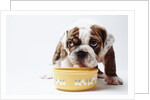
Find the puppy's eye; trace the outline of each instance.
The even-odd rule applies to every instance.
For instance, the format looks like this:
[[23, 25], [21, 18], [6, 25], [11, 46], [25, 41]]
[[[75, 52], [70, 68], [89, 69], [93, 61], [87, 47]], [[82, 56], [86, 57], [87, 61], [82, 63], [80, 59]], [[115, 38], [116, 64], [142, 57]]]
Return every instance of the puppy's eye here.
[[92, 47], [96, 47], [98, 43], [97, 42], [96, 40], [92, 40], [91, 39], [90, 44]]
[[74, 46], [74, 43], [70, 40], [69, 39], [68, 44], [71, 48], [72, 47]]

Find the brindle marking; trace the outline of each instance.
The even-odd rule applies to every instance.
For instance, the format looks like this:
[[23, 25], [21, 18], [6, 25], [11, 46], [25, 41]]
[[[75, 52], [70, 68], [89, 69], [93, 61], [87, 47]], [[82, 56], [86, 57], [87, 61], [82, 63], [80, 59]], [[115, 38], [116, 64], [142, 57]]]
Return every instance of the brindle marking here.
[[91, 37], [90, 41], [95, 40], [99, 43], [98, 44], [96, 47], [91, 47], [93, 48], [95, 53], [98, 55], [100, 55], [100, 53], [102, 50], [104, 46], [104, 43], [106, 39], [107, 34], [105, 29], [97, 25], [92, 25], [91, 28], [92, 32], [91, 30]]
[[105, 41], [107, 36], [107, 32], [106, 32], [105, 28], [102, 27], [97, 25], [93, 25], [91, 26], [92, 32], [91, 33], [92, 35], [96, 35], [97, 37], [102, 39], [103, 45], [104, 47], [104, 43]]
[[[70, 52], [75, 49], [75, 48], [81, 44], [81, 40], [77, 37], [79, 37], [79, 28], [76, 27], [68, 31], [67, 36], [67, 38], [66, 45]], [[75, 46], [71, 47], [68, 45], [68, 41], [72, 41], [74, 45]]]
[[79, 36], [79, 28], [76, 27], [68, 31], [67, 32], [67, 38], [71, 38], [72, 36], [77, 37]]
[[101, 50], [101, 44], [102, 44], [100, 40], [102, 39], [97, 39], [92, 36], [91, 37], [91, 38], [89, 42], [89, 46], [92, 40], [93, 42], [93, 40], [98, 42], [98, 43], [96, 47], [94, 47], [90, 46], [94, 49], [94, 52], [98, 55]]
[[67, 53], [63, 47], [61, 42], [59, 42], [56, 48], [55, 52], [53, 56], [53, 62], [51, 63], [56, 64], [56, 62], [57, 60], [65, 58], [67, 55]]
[[115, 57], [115, 52], [114, 54], [113, 45], [108, 51], [105, 56], [104, 59], [105, 73], [106, 75], [110, 77], [117, 76], [116, 72], [116, 68]]

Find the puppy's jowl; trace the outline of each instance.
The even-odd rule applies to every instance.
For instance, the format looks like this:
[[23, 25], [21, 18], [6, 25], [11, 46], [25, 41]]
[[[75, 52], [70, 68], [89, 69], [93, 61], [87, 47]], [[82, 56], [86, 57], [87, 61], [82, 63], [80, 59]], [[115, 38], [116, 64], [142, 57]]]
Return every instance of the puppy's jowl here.
[[117, 76], [116, 71], [115, 55], [113, 47], [114, 39], [114, 38], [111, 34], [107, 34], [107, 32], [105, 28], [98, 25], [78, 25], [76, 26], [66, 30], [60, 40], [56, 48], [56, 50], [53, 57], [53, 63], [55, 67], [81, 67], [98, 68], [98, 63], [103, 63], [105, 68], [104, 67], [105, 74], [99, 70], [98, 75], [98, 77], [105, 78], [105, 81], [110, 85], [122, 85], [123, 83], [121, 79]]

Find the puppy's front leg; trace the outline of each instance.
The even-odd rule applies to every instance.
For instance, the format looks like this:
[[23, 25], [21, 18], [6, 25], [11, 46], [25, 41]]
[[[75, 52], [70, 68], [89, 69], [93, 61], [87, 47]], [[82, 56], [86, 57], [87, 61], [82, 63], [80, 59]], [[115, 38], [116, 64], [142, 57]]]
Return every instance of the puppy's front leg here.
[[104, 58], [103, 63], [105, 67], [105, 75], [106, 73], [105, 81], [108, 83], [106, 84], [113, 85], [122, 85], [123, 83], [121, 79], [117, 76], [116, 71], [115, 55], [114, 52], [113, 47], [112, 45], [106, 54]]

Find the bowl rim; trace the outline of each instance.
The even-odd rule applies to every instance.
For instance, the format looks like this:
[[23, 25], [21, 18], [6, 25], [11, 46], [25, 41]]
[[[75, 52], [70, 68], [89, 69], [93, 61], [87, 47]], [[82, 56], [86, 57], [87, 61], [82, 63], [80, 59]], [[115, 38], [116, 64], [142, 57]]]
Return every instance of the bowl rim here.
[[53, 68], [53, 71], [56, 72], [70, 72], [68, 73], [72, 72], [76, 73], [83, 72], [98, 72], [98, 69], [96, 68], [88, 68], [74, 67], [61, 67], [63, 68], [60, 67], [58, 68]]

